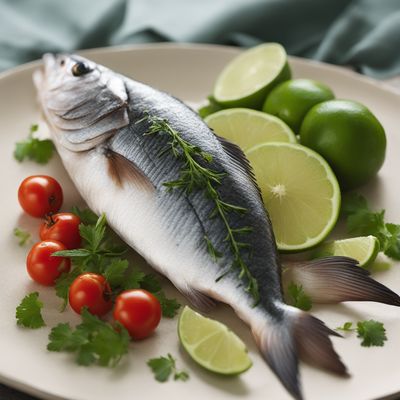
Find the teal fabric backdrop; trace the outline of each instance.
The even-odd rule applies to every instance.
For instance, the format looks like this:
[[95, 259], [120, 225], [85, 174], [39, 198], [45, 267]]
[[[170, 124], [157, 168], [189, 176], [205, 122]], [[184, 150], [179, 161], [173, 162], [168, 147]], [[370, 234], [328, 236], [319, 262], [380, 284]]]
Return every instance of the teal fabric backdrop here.
[[289, 54], [312, 58], [342, 65], [350, 65], [361, 72], [379, 78], [384, 78], [400, 73], [400, 0], [61, 0], [0, 0], [0, 71], [40, 57], [45, 51], [71, 51], [76, 49], [135, 43], [168, 41], [187, 42], [200, 42], [247, 46], [267, 41], [277, 41], [285, 46]]

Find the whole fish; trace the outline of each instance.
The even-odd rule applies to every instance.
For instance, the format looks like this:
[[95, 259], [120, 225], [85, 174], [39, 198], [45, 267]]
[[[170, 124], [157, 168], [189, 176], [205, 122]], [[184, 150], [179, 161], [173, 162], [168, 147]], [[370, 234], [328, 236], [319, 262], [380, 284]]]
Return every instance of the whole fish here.
[[[168, 278], [196, 308], [207, 311], [217, 300], [229, 304], [243, 321], [249, 325], [263, 357], [286, 388], [297, 400], [302, 398], [298, 364], [299, 358], [339, 375], [347, 375], [346, 368], [333, 348], [329, 335], [340, 336], [309, 314], [284, 303], [282, 289], [282, 270], [270, 221], [250, 166], [243, 153], [238, 147], [215, 135], [195, 112], [174, 97], [114, 72], [80, 56], [45, 54], [43, 67], [35, 72], [34, 79], [40, 103], [56, 146], [66, 169], [89, 207], [98, 214], [105, 212], [110, 226], [153, 267]], [[309, 293], [318, 301], [369, 300], [400, 306], [400, 299], [395, 293], [367, 276], [354, 260], [342, 257], [330, 257], [308, 264], [291, 265], [285, 274], [306, 285]]]

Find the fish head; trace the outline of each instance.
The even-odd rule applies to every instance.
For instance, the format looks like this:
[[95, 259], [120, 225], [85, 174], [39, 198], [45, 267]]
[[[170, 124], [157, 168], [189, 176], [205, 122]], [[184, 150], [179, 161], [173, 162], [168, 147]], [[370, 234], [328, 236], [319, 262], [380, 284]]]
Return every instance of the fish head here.
[[129, 124], [128, 110], [128, 98], [123, 77], [105, 67], [78, 55], [58, 54], [59, 55], [45, 54], [43, 58], [43, 65], [34, 72], [33, 78], [38, 94], [39, 102], [53, 138], [57, 143], [72, 151], [84, 151], [89, 150], [108, 138], [119, 129]]

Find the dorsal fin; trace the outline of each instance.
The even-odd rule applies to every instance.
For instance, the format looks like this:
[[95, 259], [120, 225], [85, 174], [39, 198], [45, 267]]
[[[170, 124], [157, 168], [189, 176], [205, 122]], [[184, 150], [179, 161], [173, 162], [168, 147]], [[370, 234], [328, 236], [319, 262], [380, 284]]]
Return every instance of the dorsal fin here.
[[240, 147], [224, 138], [219, 136], [214, 133], [216, 137], [223, 147], [226, 153], [230, 158], [233, 164], [240, 170], [249, 177], [249, 178], [260, 197], [262, 199], [261, 191], [259, 187], [252, 167], [249, 161], [244, 153]]

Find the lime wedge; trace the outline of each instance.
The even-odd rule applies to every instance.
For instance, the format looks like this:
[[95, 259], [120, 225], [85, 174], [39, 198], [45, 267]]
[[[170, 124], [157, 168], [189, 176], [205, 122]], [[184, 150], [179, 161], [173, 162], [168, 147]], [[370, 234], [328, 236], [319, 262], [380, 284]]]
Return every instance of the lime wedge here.
[[181, 313], [178, 324], [178, 332], [181, 343], [192, 359], [205, 368], [210, 371], [226, 375], [230, 375], [239, 374], [249, 369], [252, 365], [245, 346], [243, 342], [231, 331], [223, 324], [214, 320], [204, 317], [186, 306]]
[[266, 43], [252, 48], [243, 52], [226, 65], [218, 77], [214, 89], [213, 97], [219, 103], [225, 107], [245, 107], [261, 109], [264, 101], [267, 95], [274, 86], [283, 81], [290, 79], [291, 74], [287, 59], [286, 51], [280, 44], [274, 43]]
[[296, 137], [292, 131], [283, 121], [276, 117], [260, 111], [242, 108], [231, 108], [214, 113], [205, 118], [205, 122], [219, 135], [227, 139], [236, 144], [245, 151], [256, 145], [267, 142], [285, 142], [296, 143]]
[[256, 178], [261, 190], [265, 206], [269, 213], [277, 244], [279, 250], [288, 252], [305, 250], [314, 246], [323, 241], [333, 228], [338, 218], [341, 198], [339, 186], [336, 178], [326, 161], [314, 151], [297, 144], [275, 142], [262, 144], [251, 149], [247, 155], [254, 169]]
[[375, 236], [369, 235], [371, 236], [358, 237], [334, 241], [325, 243], [318, 247], [313, 253], [312, 257], [315, 258], [332, 255], [339, 256], [347, 256], [356, 259], [361, 267], [365, 267], [371, 264], [376, 258], [380, 250], [379, 240]]

